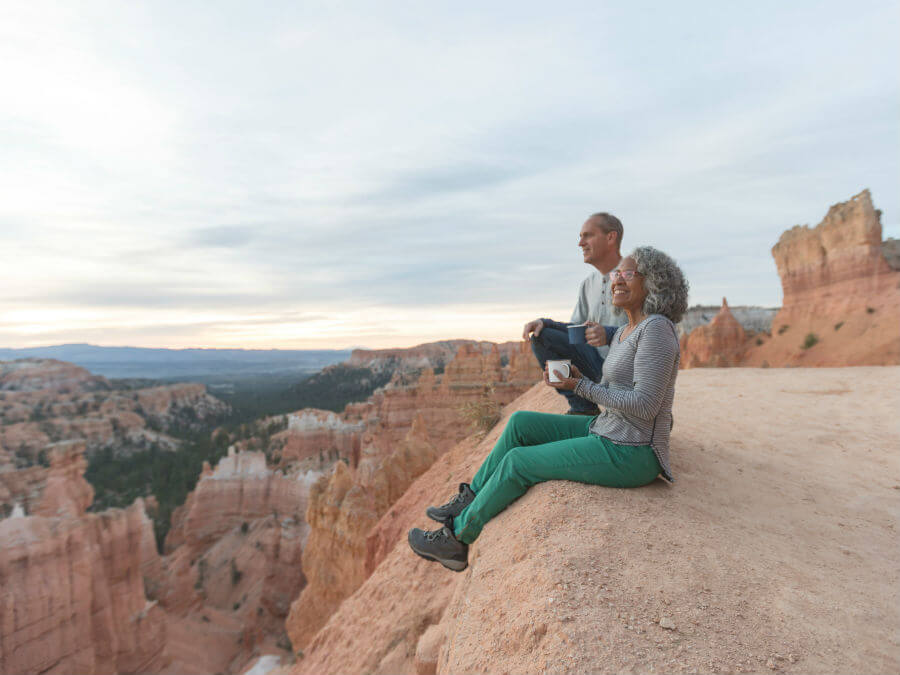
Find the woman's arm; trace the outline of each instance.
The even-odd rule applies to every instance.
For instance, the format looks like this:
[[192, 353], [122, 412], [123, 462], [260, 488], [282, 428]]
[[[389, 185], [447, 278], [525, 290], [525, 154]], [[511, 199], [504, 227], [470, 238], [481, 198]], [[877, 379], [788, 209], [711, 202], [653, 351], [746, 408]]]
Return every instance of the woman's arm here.
[[639, 338], [634, 360], [634, 390], [613, 390], [595, 383], [586, 378], [581, 378], [574, 390], [577, 395], [610, 409], [614, 409], [647, 420], [653, 419], [658, 413], [663, 401], [678, 349], [678, 342], [669, 322], [663, 319], [653, 319], [645, 325]]

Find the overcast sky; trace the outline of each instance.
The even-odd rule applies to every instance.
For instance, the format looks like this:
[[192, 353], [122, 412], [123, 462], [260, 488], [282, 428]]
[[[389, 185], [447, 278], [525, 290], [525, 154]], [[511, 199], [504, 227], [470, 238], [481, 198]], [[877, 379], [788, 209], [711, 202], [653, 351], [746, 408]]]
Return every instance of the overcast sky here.
[[541, 316], [568, 319], [579, 280], [589, 273], [576, 246], [579, 226], [594, 211], [614, 212], [625, 224], [624, 249], [651, 243], [681, 262], [692, 284], [691, 303], [780, 305], [782, 292], [769, 249], [787, 227], [819, 223], [830, 205], [870, 187], [887, 236], [900, 236], [900, 52], [900, 3], [891, 2], [598, 2], [568, 3], [490, 2], [45, 2], [3, 0], [0, 17], [0, 346], [19, 347], [71, 342], [162, 347], [328, 348], [405, 346], [442, 338], [517, 339], [526, 320]]

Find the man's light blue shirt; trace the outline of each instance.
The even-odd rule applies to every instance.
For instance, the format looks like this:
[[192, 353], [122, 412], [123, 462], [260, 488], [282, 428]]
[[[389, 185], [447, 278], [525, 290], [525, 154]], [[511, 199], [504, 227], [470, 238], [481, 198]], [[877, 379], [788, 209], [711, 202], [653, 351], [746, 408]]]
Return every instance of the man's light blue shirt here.
[[[604, 326], [619, 326], [627, 324], [627, 315], [623, 312], [615, 312], [612, 302], [612, 285], [608, 275], [604, 274], [597, 270], [583, 280], [579, 288], [578, 299], [570, 321], [574, 324], [581, 324], [587, 321], [593, 321]], [[598, 348], [599, 355], [605, 359], [609, 350], [609, 344]]]

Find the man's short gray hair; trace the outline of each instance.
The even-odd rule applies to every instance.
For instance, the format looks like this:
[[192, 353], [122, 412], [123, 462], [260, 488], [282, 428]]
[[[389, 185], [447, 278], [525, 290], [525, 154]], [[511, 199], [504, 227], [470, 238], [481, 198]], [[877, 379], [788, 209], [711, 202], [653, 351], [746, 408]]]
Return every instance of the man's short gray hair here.
[[589, 219], [600, 229], [605, 233], [616, 232], [617, 236], [616, 245], [620, 248], [624, 231], [623, 225], [619, 219], [613, 215], [605, 212], [599, 212], [591, 215]]
[[675, 261], [664, 252], [649, 246], [643, 246], [633, 250], [629, 255], [636, 263], [637, 271], [643, 276], [643, 285], [647, 293], [642, 309], [646, 315], [659, 314], [667, 317], [674, 323], [679, 323], [688, 307], [688, 299], [689, 285], [682, 271]]

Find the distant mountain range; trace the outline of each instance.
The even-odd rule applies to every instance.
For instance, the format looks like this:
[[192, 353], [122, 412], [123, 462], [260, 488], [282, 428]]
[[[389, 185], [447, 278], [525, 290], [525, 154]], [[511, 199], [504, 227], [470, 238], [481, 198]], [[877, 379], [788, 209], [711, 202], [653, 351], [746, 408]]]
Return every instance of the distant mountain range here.
[[349, 358], [351, 350], [255, 350], [233, 349], [162, 349], [127, 347], [105, 347], [86, 344], [65, 344], [43, 347], [16, 349], [0, 348], [0, 360], [13, 360], [23, 358], [51, 358], [76, 364], [94, 373], [110, 378], [145, 378], [150, 379], [207, 381], [259, 375], [307, 375]]

